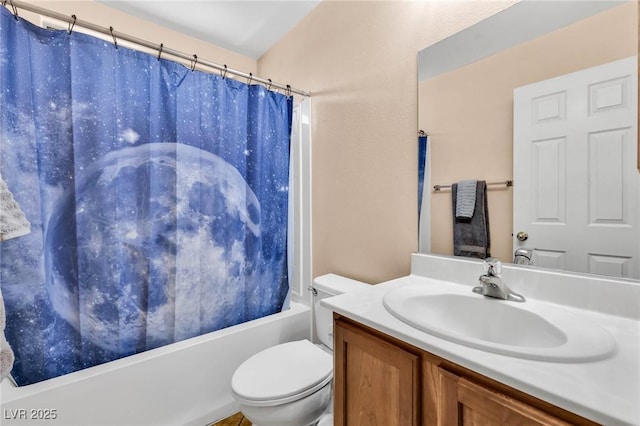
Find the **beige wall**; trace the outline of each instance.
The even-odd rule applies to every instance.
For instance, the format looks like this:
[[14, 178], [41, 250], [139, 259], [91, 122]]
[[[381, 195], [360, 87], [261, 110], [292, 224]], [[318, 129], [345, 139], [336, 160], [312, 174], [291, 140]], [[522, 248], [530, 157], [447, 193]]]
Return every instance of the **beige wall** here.
[[[91, 0], [74, 0], [68, 1], [50, 0], [26, 1], [31, 4], [69, 16], [75, 14], [78, 19], [107, 28], [113, 26], [115, 31], [130, 35], [159, 45], [161, 43], [172, 49], [185, 52], [192, 52], [200, 58], [220, 64], [226, 64], [231, 68], [256, 73], [257, 67], [257, 61], [211, 44], [169, 29], [148, 21], [137, 18]], [[19, 15], [36, 24], [41, 25], [38, 16], [23, 10], [19, 9]]]
[[313, 276], [332, 272], [373, 283], [409, 274], [410, 253], [417, 249], [417, 51], [452, 34], [502, 9], [512, 2], [336, 1], [325, 0], [258, 62], [259, 74], [312, 92], [313, 124]]
[[[637, 51], [638, 3], [630, 2], [573, 25], [424, 82], [420, 83], [420, 127], [430, 132], [432, 153], [431, 174], [433, 184], [446, 184], [464, 179], [484, 179], [488, 181], [499, 181], [512, 178], [513, 88], [634, 55]], [[512, 260], [512, 189], [489, 189], [488, 194], [492, 255], [506, 261]], [[453, 251], [452, 236], [451, 198], [449, 190], [432, 194], [432, 252], [450, 255]]]

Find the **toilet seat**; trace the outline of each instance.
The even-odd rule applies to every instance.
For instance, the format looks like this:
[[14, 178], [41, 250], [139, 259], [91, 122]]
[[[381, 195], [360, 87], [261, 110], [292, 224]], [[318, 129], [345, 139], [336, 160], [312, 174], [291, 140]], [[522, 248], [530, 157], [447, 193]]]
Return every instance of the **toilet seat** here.
[[301, 340], [277, 345], [264, 350], [254, 355], [242, 363], [235, 372], [231, 381], [232, 390], [237, 399], [248, 405], [255, 406], [273, 406], [288, 403], [308, 396], [329, 383], [332, 379], [333, 363], [333, 357], [307, 340]]

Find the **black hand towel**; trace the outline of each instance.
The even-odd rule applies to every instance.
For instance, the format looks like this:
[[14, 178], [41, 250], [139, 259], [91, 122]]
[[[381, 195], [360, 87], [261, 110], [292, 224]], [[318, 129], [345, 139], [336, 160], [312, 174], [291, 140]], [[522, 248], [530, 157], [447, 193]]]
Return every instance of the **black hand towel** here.
[[470, 219], [464, 218], [456, 218], [457, 183], [452, 185], [453, 228], [454, 248], [454, 255], [478, 258], [485, 258], [490, 257], [490, 239], [489, 222], [486, 185], [486, 181], [478, 181], [476, 188], [475, 208], [473, 215]]

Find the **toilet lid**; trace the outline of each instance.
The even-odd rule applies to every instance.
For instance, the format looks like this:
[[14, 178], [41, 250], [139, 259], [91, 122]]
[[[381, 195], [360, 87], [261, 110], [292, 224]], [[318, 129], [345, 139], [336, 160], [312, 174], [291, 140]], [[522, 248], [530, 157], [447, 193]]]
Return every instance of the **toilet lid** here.
[[232, 390], [240, 398], [254, 405], [266, 405], [267, 401], [271, 402], [284, 403], [298, 399], [310, 394], [331, 380], [333, 367], [333, 359], [331, 355], [325, 352], [306, 339], [277, 345], [262, 351], [254, 355], [241, 364], [235, 372], [231, 381]]

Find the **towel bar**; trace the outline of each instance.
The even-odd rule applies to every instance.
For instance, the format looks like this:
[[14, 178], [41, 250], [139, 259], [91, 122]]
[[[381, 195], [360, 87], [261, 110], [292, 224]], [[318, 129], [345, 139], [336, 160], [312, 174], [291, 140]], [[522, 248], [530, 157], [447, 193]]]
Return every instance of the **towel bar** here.
[[[513, 180], [504, 180], [506, 181], [492, 182], [487, 182], [487, 185], [504, 185], [505, 187], [509, 187], [513, 186]], [[449, 188], [453, 185], [434, 185], [433, 188], [434, 191], [439, 191], [443, 189]]]

